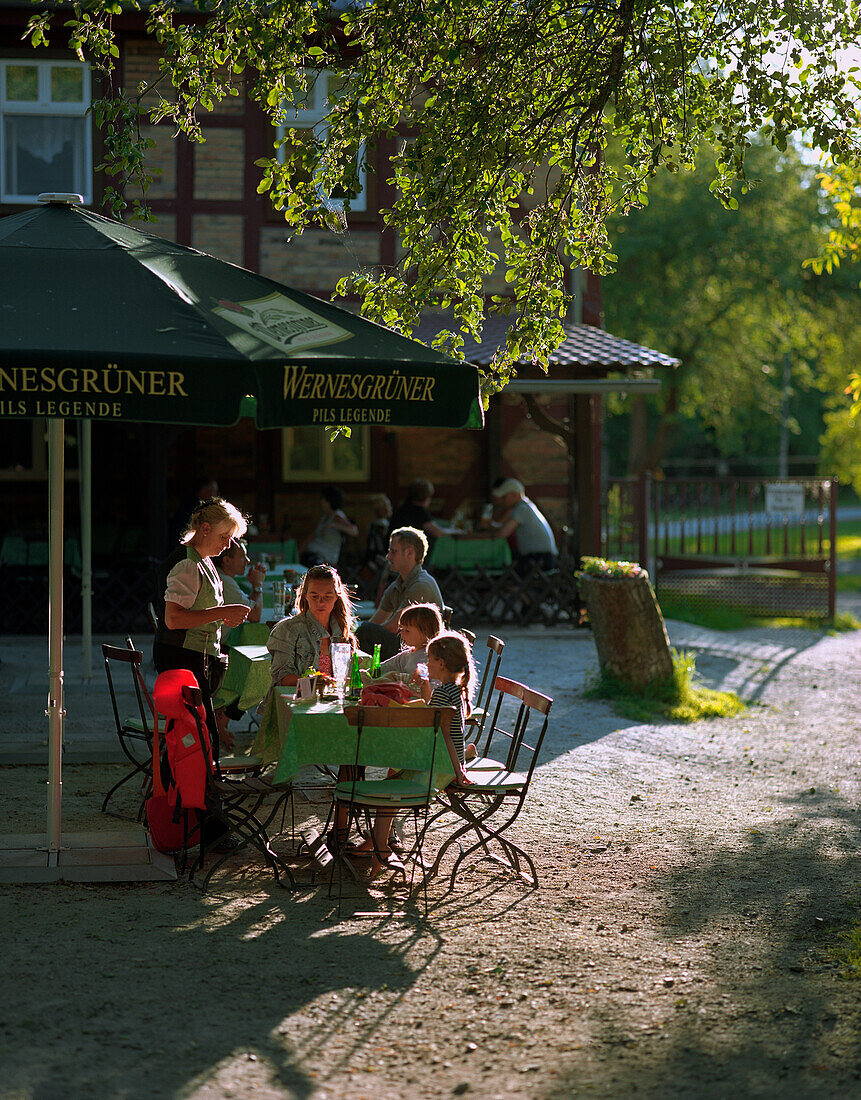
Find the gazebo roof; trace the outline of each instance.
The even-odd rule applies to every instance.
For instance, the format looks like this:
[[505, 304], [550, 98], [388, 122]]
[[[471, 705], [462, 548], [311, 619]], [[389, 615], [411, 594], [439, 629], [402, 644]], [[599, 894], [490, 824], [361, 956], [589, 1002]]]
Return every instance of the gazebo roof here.
[[[640, 370], [657, 367], [673, 368], [679, 365], [679, 360], [655, 350], [620, 338], [593, 326], [566, 321], [564, 325], [566, 338], [551, 356], [550, 363], [554, 377], [584, 375], [592, 377], [612, 371]], [[506, 333], [511, 324], [510, 318], [492, 314], [486, 318], [480, 342], [466, 337], [463, 349], [456, 353], [474, 365], [488, 366], [505, 339]], [[441, 330], [458, 327], [451, 313], [424, 314], [413, 337], [429, 344]], [[521, 360], [524, 367], [532, 365], [530, 360]]]

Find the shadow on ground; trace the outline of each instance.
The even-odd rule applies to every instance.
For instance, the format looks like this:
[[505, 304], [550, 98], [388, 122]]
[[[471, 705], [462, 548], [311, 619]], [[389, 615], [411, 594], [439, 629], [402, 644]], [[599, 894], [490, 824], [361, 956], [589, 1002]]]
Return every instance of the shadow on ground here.
[[692, 858], [683, 866], [657, 873], [649, 884], [663, 909], [660, 925], [665, 955], [652, 974], [645, 966], [638, 974], [645, 988], [652, 983], [659, 989], [660, 1016], [646, 1023], [635, 998], [608, 994], [596, 999], [586, 1026], [591, 1033], [590, 1051], [572, 1059], [553, 1088], [540, 1094], [547, 1100], [562, 1100], [575, 1095], [707, 1098], [740, 1097], [843, 1098], [861, 1096], [861, 1011], [857, 983], [841, 979], [831, 951], [842, 931], [861, 918], [861, 868], [857, 856], [861, 827], [856, 809], [825, 793], [812, 800], [805, 794], [783, 802], [787, 816], [770, 828], [751, 829], [744, 847], [713, 845], [702, 837], [691, 837]]
[[[218, 1066], [236, 1059], [267, 1064], [267, 1081], [278, 1084], [289, 1096], [308, 1097], [315, 1086], [301, 1066], [306, 1055], [331, 1043], [349, 1019], [354, 1048], [380, 1029], [379, 1012], [363, 1016], [363, 992], [385, 989], [396, 1002], [432, 963], [438, 946], [432, 933], [401, 926], [381, 937], [377, 921], [366, 931], [351, 931], [321, 922], [325, 901], [261, 888], [258, 877], [251, 906], [243, 896], [201, 897], [193, 887], [8, 887], [4, 899], [7, 912], [7, 961], [0, 983], [3, 1076], [2, 1095], [55, 1100], [60, 1097], [115, 1096], [146, 1098], [177, 1095], [218, 1075]], [[281, 1023], [320, 1004], [319, 1019], [303, 1026], [301, 1050]], [[29, 912], [47, 907], [53, 912], [51, 935], [34, 938]], [[144, 923], [147, 935], [130, 952], [128, 932]], [[345, 1044], [341, 1061], [349, 1061], [352, 1047]]]

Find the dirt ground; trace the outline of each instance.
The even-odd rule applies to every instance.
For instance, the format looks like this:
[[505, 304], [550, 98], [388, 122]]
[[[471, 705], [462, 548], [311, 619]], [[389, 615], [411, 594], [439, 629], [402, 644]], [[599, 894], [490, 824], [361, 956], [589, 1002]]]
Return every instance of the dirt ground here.
[[[859, 914], [857, 685], [861, 635], [762, 630], [727, 636], [670, 623], [673, 641], [697, 652], [697, 666], [711, 685], [734, 688], [751, 703], [741, 716], [686, 726], [640, 725], [617, 718], [607, 704], [582, 700], [583, 671], [596, 664], [589, 635], [524, 633], [507, 648], [502, 671], [554, 696], [551, 730], [529, 803], [514, 832], [535, 856], [542, 883], [533, 891], [486, 862], [465, 868], [451, 894], [443, 877], [431, 883], [429, 919], [392, 887], [366, 889], [336, 918], [324, 884], [285, 892], [246, 856], [235, 856], [206, 896], [189, 884], [5, 886], [0, 893], [5, 962], [0, 977], [0, 1096], [6, 1100], [286, 1098], [525, 1097], [558, 1100], [570, 1097], [861, 1097], [861, 1013], [858, 984], [842, 979], [828, 950]], [[4, 832], [41, 828], [44, 811], [44, 768], [0, 768]], [[101, 796], [119, 769], [102, 765], [64, 769], [65, 829], [116, 827], [97, 813]]]

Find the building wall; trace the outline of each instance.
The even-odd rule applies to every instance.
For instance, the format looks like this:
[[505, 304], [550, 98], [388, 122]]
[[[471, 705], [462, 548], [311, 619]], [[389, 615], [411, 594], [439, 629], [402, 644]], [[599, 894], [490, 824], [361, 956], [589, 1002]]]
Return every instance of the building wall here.
[[[369, 191], [369, 212], [350, 218], [345, 234], [314, 228], [294, 239], [255, 187], [260, 174], [253, 161], [271, 153], [272, 129], [248, 102], [240, 76], [236, 79], [237, 97], [231, 97], [201, 116], [205, 143], [197, 144], [176, 136], [170, 122], [144, 128], [145, 136], [155, 143], [148, 156], [155, 177], [149, 193], [155, 219], [142, 229], [205, 251], [328, 299], [340, 277], [354, 268], [377, 268], [394, 254], [394, 246], [374, 208], [376, 195]], [[447, 519], [460, 509], [475, 514], [488, 496], [490, 482], [498, 473], [516, 475], [528, 485], [540, 486], [539, 501], [557, 523], [565, 518], [567, 468], [560, 443], [525, 419], [521, 401], [507, 398], [489, 413], [502, 425], [493, 438], [487, 432], [410, 429], [372, 430], [373, 458], [369, 481], [347, 487], [347, 510], [363, 526], [370, 518], [370, 496], [377, 491], [387, 492], [396, 506], [413, 479], [424, 476], [435, 483], [434, 511]], [[254, 516], [267, 515], [273, 528], [285, 525], [301, 540], [318, 516], [319, 483], [284, 483], [281, 474], [280, 432], [258, 432], [249, 420], [228, 429], [172, 430], [165, 435], [168, 515], [189, 493], [193, 482], [202, 475], [216, 476], [223, 492]], [[145, 86], [144, 106], [154, 106], [161, 94], [171, 95], [169, 84], [158, 82], [158, 53], [155, 45], [130, 33], [123, 42], [119, 76], [128, 94], [135, 95]], [[110, 470], [111, 435], [97, 424], [93, 433], [98, 459]], [[491, 454], [491, 438], [501, 439], [500, 450]], [[21, 501], [23, 512], [36, 514]]]

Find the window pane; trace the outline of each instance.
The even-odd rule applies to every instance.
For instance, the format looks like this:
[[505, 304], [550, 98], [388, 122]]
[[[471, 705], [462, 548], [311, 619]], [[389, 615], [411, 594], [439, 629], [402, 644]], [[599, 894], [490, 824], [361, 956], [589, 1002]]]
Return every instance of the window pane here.
[[311, 481], [354, 482], [367, 480], [369, 476], [370, 433], [367, 427], [353, 427], [351, 438], [339, 436], [334, 442], [330, 442], [327, 429], [309, 426], [284, 429], [282, 439], [282, 476], [286, 482], [294, 478]]
[[83, 69], [78, 67], [62, 66], [54, 66], [51, 70], [51, 101], [59, 103], [82, 103], [84, 92]]
[[287, 463], [291, 470], [302, 471], [320, 471], [320, 445], [322, 436], [320, 429], [312, 427], [297, 427], [286, 431], [289, 448]]
[[38, 102], [38, 68], [34, 65], [6, 65], [5, 97], [7, 101], [24, 102]]
[[6, 144], [4, 163], [3, 191], [5, 195], [34, 196], [42, 192], [88, 192], [84, 179], [85, 127], [84, 119], [45, 116], [7, 115], [5, 122]]
[[346, 475], [362, 472], [364, 465], [364, 451], [365, 433], [361, 430], [353, 429], [351, 436], [347, 438], [343, 435], [339, 435], [333, 443], [325, 443], [330, 449], [329, 459], [331, 472], [336, 476], [340, 474]]

